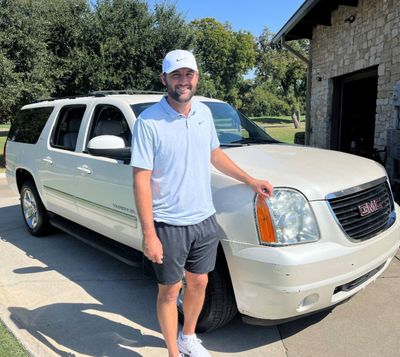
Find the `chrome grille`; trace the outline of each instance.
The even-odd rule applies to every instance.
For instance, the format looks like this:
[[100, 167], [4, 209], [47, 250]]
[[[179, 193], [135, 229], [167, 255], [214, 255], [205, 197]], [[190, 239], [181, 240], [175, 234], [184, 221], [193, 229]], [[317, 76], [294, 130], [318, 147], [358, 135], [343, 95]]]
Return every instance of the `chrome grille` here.
[[392, 195], [388, 183], [386, 181], [374, 184], [369, 187], [358, 190], [357, 189], [349, 190], [350, 193], [333, 194], [328, 196], [328, 201], [339, 223], [346, 234], [352, 239], [360, 241], [368, 239], [385, 230], [393, 224], [395, 219], [395, 213]]

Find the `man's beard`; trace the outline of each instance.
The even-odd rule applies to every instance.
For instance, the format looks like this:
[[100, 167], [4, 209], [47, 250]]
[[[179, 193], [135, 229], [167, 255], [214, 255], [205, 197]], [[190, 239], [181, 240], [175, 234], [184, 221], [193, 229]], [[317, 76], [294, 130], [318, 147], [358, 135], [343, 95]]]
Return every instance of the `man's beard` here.
[[188, 91], [186, 94], [179, 94], [179, 92], [178, 90], [174, 90], [167, 82], [167, 88], [168, 96], [175, 100], [177, 102], [182, 103], [186, 103], [190, 101], [194, 95], [196, 90], [196, 86], [192, 86], [190, 90], [189, 88]]

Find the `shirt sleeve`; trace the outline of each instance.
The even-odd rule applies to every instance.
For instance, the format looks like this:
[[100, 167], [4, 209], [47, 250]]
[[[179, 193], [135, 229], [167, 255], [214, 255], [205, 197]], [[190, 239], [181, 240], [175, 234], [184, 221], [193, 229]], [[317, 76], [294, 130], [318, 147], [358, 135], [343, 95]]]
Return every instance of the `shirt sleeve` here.
[[149, 126], [139, 117], [136, 121], [134, 125], [132, 139], [132, 150], [131, 161], [130, 165], [136, 167], [149, 170], [153, 170], [154, 152], [154, 134]]

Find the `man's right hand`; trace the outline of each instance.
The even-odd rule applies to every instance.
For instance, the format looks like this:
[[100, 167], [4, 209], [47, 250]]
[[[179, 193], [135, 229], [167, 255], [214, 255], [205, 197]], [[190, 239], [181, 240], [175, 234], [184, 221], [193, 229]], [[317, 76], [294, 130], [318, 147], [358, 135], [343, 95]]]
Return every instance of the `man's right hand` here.
[[144, 236], [143, 241], [143, 253], [148, 259], [154, 263], [161, 264], [163, 263], [163, 250], [161, 242], [157, 236], [156, 234], [153, 234], [148, 236]]

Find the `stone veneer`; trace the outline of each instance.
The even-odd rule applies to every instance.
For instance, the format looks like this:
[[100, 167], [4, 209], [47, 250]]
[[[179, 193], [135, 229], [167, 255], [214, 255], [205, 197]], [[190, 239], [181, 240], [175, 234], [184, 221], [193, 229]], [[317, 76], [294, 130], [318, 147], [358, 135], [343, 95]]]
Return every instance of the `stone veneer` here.
[[[386, 129], [392, 126], [394, 108], [391, 102], [392, 90], [395, 84], [400, 82], [400, 0], [359, 0], [358, 7], [339, 6], [338, 10], [332, 11], [331, 26], [318, 26], [314, 29], [311, 52], [312, 66], [312, 81], [310, 114], [311, 124], [310, 145], [325, 148], [330, 148], [330, 125], [332, 94], [333, 87], [332, 78], [377, 65], [378, 69], [378, 90], [376, 106], [375, 139], [375, 146], [381, 148], [386, 145]], [[354, 14], [356, 18], [353, 23], [345, 23], [343, 20]], [[317, 76], [321, 77], [322, 81], [317, 81]]]

